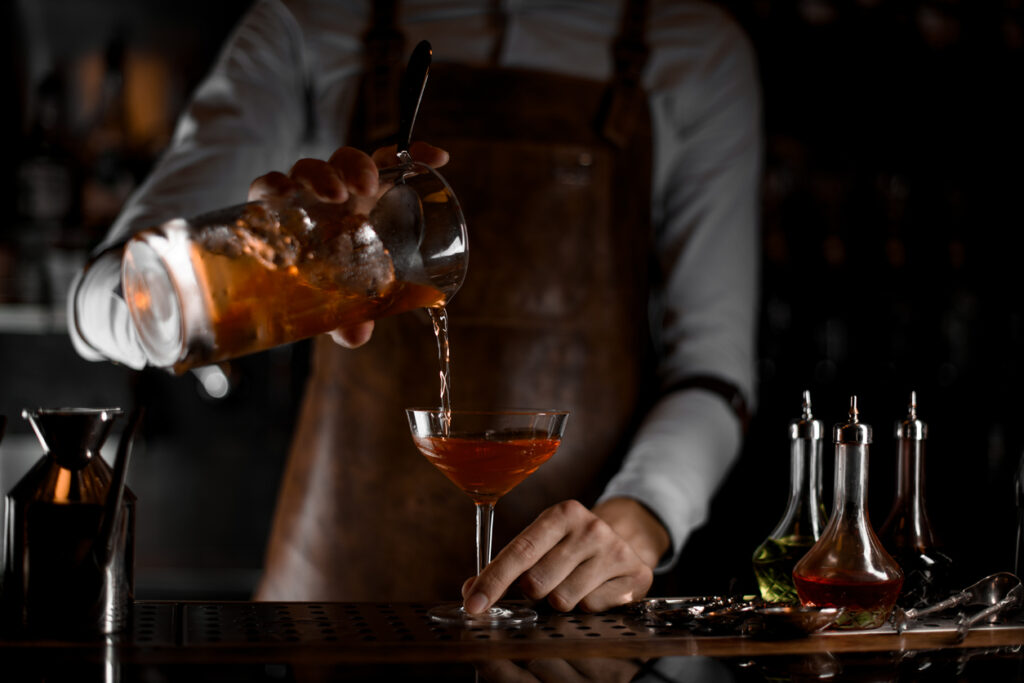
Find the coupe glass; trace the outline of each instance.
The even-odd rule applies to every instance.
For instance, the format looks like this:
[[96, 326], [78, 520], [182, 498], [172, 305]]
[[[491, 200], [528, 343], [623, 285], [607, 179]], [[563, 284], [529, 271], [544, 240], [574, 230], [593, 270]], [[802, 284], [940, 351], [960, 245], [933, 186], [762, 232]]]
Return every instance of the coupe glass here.
[[[531, 474], [554, 454], [560, 443], [568, 416], [568, 411], [546, 410], [449, 411], [436, 408], [410, 408], [406, 411], [414, 443], [427, 459], [473, 500], [476, 506], [476, 531], [477, 575], [490, 562], [494, 507], [500, 498]], [[450, 603], [433, 607], [428, 614], [436, 621], [455, 625], [500, 627], [530, 623], [536, 619], [536, 613], [527, 607], [495, 604], [486, 612], [475, 614], [466, 612], [460, 603]]]

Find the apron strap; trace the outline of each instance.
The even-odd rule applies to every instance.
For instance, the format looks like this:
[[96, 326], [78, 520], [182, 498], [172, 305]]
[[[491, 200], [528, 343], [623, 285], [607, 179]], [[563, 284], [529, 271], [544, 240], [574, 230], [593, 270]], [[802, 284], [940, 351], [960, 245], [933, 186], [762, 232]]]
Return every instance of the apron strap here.
[[644, 106], [638, 106], [646, 96], [641, 86], [641, 77], [649, 55], [649, 49], [645, 41], [648, 7], [648, 0], [628, 0], [622, 14], [619, 33], [613, 44], [614, 74], [613, 79], [606, 92], [598, 118], [598, 129], [606, 140], [620, 148], [628, 144], [638, 117], [648, 115]]
[[363, 37], [364, 53], [364, 75], [361, 95], [362, 107], [357, 109], [357, 122], [353, 129], [359, 132], [356, 144], [376, 147], [393, 142], [399, 126], [398, 97], [403, 70], [403, 59], [405, 39], [397, 24], [397, 0], [377, 0], [372, 3], [373, 13], [370, 27]]
[[[392, 142], [399, 123], [396, 94], [400, 85], [403, 70], [404, 36], [397, 26], [397, 0], [377, 0], [374, 4], [371, 26], [364, 36], [365, 75], [362, 86], [362, 106], [359, 110], [356, 145], [377, 146]], [[619, 32], [612, 46], [614, 69], [612, 80], [603, 98], [596, 122], [596, 128], [603, 138], [620, 148], [628, 144], [638, 116], [647, 116], [645, 108], [637, 104], [646, 97], [641, 85], [642, 72], [647, 63], [649, 52], [645, 39], [649, 0], [627, 0], [620, 21]], [[496, 9], [492, 13], [498, 36], [492, 55], [492, 61], [499, 56], [504, 36], [504, 23], [501, 12]]]

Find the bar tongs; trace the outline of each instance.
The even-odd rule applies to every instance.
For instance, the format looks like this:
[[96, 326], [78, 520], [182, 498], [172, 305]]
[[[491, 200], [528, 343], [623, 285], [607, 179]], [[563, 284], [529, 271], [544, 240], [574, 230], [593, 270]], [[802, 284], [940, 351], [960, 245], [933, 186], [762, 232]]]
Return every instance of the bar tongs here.
[[961, 612], [957, 618], [957, 642], [962, 642], [975, 624], [983, 621], [994, 622], [1004, 615], [1012, 613], [1024, 606], [1024, 586], [1015, 574], [1008, 572], [998, 572], [982, 579], [970, 586], [933, 605], [919, 608], [905, 609], [898, 607], [894, 610], [892, 620], [898, 633], [902, 633], [911, 627], [912, 623], [926, 616], [965, 606], [978, 605], [984, 607], [972, 615]]

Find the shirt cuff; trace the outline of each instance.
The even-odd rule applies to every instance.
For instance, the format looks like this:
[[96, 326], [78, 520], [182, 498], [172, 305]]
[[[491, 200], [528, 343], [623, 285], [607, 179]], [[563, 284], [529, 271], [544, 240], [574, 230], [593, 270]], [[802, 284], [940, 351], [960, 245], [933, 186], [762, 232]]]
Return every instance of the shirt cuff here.
[[94, 361], [110, 360], [138, 370], [146, 366], [146, 359], [140, 344], [126, 304], [120, 292], [121, 250], [117, 248], [103, 252], [90, 262], [72, 282], [67, 299], [69, 336], [76, 351], [83, 359]]
[[654, 406], [641, 426], [620, 470], [607, 485], [598, 502], [615, 497], [629, 497], [645, 505], [661, 522], [670, 536], [671, 548], [654, 570], [662, 574], [673, 568], [690, 534], [707, 521], [711, 500], [738, 456], [742, 439], [741, 423], [722, 396], [702, 389], [686, 389], [666, 395]]

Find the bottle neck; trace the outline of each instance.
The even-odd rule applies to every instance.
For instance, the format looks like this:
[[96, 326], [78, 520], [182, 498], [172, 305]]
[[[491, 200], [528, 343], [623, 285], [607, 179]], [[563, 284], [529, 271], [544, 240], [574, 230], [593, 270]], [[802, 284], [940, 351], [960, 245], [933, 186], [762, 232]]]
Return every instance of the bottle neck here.
[[821, 439], [793, 438], [790, 443], [790, 486], [786, 510], [782, 518], [772, 533], [772, 537], [805, 537], [813, 540], [819, 538], [825, 525], [825, 515], [821, 500], [821, 469], [822, 443]]
[[891, 516], [902, 517], [901, 526], [907, 539], [907, 544], [917, 547], [926, 547], [934, 544], [931, 528], [927, 515], [925, 500], [925, 489], [924, 466], [925, 448], [924, 441], [913, 439], [899, 439], [899, 446], [897, 472], [896, 495]]
[[868, 472], [868, 446], [864, 444], [836, 444], [836, 463], [834, 481], [834, 508], [833, 515], [867, 520]]

